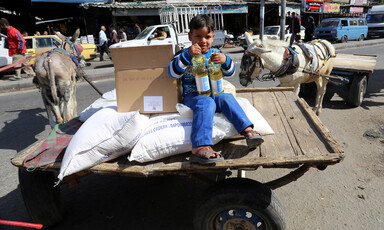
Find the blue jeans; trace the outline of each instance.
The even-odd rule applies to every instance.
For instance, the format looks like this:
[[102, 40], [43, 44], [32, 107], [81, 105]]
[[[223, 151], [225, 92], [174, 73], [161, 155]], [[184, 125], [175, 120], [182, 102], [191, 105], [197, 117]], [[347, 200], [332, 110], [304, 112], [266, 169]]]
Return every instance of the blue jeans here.
[[227, 118], [234, 126], [236, 130], [240, 133], [249, 126], [253, 127], [253, 125], [246, 115], [245, 113], [232, 94], [226, 93], [218, 95], [211, 97], [202, 96], [198, 96], [197, 93], [190, 93], [184, 97], [183, 103], [187, 106], [193, 110], [193, 117], [191, 139], [193, 148], [200, 146], [213, 146], [212, 138], [213, 122], [213, 118], [216, 112], [222, 112]]

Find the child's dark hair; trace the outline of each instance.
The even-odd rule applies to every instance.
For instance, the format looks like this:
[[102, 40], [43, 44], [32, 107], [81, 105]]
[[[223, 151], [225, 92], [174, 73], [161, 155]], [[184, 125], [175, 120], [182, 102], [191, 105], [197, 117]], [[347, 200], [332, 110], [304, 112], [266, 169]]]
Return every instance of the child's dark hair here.
[[190, 32], [193, 32], [193, 30], [201, 28], [206, 27], [208, 28], [208, 32], [214, 31], [215, 26], [214, 22], [212, 18], [205, 14], [199, 14], [192, 18], [192, 19], [189, 24]]

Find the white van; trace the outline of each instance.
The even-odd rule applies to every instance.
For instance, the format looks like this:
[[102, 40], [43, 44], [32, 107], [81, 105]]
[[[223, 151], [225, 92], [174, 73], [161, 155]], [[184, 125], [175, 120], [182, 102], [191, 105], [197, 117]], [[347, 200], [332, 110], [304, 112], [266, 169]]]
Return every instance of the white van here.
[[12, 64], [12, 57], [9, 56], [9, 52], [7, 47], [6, 49], [6, 35], [0, 33], [0, 67], [6, 66], [7, 65]]

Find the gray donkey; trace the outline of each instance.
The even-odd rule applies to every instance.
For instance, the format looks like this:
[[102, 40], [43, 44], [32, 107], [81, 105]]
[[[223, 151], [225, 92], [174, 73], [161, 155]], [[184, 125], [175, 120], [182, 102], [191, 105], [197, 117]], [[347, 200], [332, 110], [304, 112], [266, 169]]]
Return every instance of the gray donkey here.
[[[68, 121], [77, 115], [76, 86], [78, 79], [82, 76], [83, 72], [81, 69], [85, 63], [84, 59], [76, 47], [75, 41], [79, 37], [80, 31], [78, 28], [70, 40], [59, 33], [55, 33], [62, 39], [63, 43], [60, 48], [54, 49], [36, 57], [34, 66], [36, 74], [34, 82], [41, 92], [42, 98], [48, 114], [48, 118], [51, 125], [53, 127], [55, 123], [63, 123]], [[55, 122], [52, 118], [52, 112], [55, 117]]]

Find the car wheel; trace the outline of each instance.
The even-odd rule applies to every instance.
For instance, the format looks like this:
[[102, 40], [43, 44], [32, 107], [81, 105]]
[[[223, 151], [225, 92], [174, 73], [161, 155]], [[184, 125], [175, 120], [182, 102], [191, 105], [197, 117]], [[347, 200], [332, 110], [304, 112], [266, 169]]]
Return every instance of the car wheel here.
[[358, 40], [359, 41], [363, 41], [364, 39], [364, 35], [360, 35], [360, 36]]
[[341, 43], [347, 43], [348, 39], [347, 40], [347, 36], [344, 35], [341, 39]]

